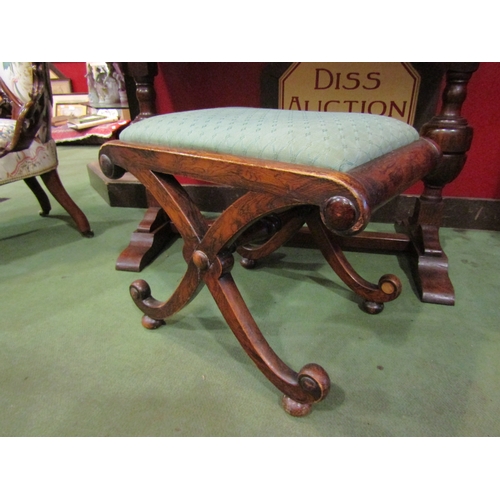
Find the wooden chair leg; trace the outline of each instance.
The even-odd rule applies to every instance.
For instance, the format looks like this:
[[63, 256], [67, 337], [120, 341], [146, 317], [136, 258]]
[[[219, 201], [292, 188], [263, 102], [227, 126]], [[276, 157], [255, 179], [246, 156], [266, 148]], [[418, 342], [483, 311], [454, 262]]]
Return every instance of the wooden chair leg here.
[[67, 192], [62, 184], [56, 169], [55, 169], [41, 175], [43, 181], [49, 191], [59, 203], [69, 214], [72, 218], [81, 234], [86, 237], [92, 237], [93, 235], [87, 218], [85, 215], [72, 199]]
[[51, 210], [51, 206], [50, 201], [47, 195], [36, 179], [36, 177], [31, 177], [23, 180], [33, 193], [37, 199], [41, 207], [40, 215], [45, 216], [49, 214]]

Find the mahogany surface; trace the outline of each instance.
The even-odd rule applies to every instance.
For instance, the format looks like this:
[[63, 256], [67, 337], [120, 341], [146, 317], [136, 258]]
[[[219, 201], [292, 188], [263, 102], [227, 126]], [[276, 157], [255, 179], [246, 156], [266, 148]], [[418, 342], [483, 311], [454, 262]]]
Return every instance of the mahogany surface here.
[[136, 230], [132, 233], [129, 244], [120, 254], [117, 259], [115, 267], [116, 270], [135, 272], [139, 272], [156, 258], [156, 257], [172, 239], [178, 237], [178, 232], [166, 215], [164, 211], [146, 189], [146, 195], [149, 207], [144, 217], [138, 226]]
[[[442, 108], [439, 113], [421, 127], [421, 134], [434, 140], [441, 146], [443, 153], [440, 167], [435, 169], [431, 177], [427, 177], [424, 182], [424, 192], [418, 200], [411, 219], [403, 221], [395, 221], [396, 233], [365, 233], [356, 238], [336, 239], [345, 250], [381, 251], [408, 254], [416, 285], [422, 301], [448, 305], [455, 304], [455, 293], [448, 275], [448, 260], [439, 241], [439, 229], [443, 216], [442, 188], [458, 175], [463, 167], [472, 136], [472, 130], [461, 115], [461, 107], [465, 99], [468, 80], [478, 67], [478, 63], [416, 63], [424, 78], [433, 82], [423, 89], [424, 99], [418, 104], [422, 111], [418, 123], [428, 115], [432, 116], [432, 108], [438, 100], [437, 90], [433, 88], [439, 86], [440, 75], [446, 71], [446, 86], [441, 98]], [[151, 262], [171, 238], [172, 230], [171, 225], [161, 225], [165, 215], [152, 202], [142, 223], [132, 237], [128, 247], [120, 254], [116, 264], [116, 269], [140, 271]], [[136, 81], [140, 111], [137, 120], [155, 114], [153, 81], [158, 69], [155, 63], [125, 63], [125, 69]], [[289, 240], [289, 244], [315, 245], [307, 226]], [[245, 259], [245, 264], [251, 266], [249, 261]], [[152, 229], [147, 229], [148, 223]]]
[[[296, 416], [307, 414], [312, 404], [320, 401], [328, 394], [329, 378], [324, 369], [314, 364], [307, 364], [297, 372], [286, 365], [270, 347], [253, 319], [232, 278], [233, 253], [237, 252], [250, 261], [268, 256], [282, 245], [306, 223], [327, 261], [347, 286], [360, 296], [366, 310], [371, 313], [381, 312], [384, 303], [395, 299], [401, 291], [401, 283], [395, 275], [383, 275], [377, 283], [367, 282], [352, 268], [332, 234], [347, 237], [361, 232], [369, 221], [372, 211], [409, 185], [431, 172], [440, 156], [440, 152], [434, 143], [424, 138], [370, 162], [346, 174], [323, 168], [320, 176], [318, 170], [308, 167], [227, 155], [135, 145], [113, 140], [101, 147], [100, 154], [101, 168], [108, 177], [118, 178], [127, 170], [143, 183], [162, 208], [184, 241], [183, 255], [187, 265], [186, 273], [172, 296], [166, 301], [155, 300], [147, 283], [142, 280], [135, 281], [130, 289], [133, 300], [144, 314], [143, 325], [148, 328], [156, 328], [162, 325], [165, 319], [181, 309], [196, 295], [202, 285], [206, 284], [227, 323], [244, 349], [260, 370], [285, 396], [283, 405], [286, 411]], [[208, 221], [173, 175], [180, 174], [194, 178], [242, 188], [248, 190], [213, 221]], [[385, 188], [375, 189], [380, 184]]]
[[[120, 254], [114, 267], [118, 270], [139, 272], [153, 260], [160, 253], [171, 238], [172, 234], [171, 226], [162, 210], [151, 195], [147, 193], [149, 209], [137, 229], [132, 235], [128, 246]], [[156, 114], [154, 79], [158, 71], [156, 63], [127, 62], [123, 64], [124, 73], [134, 81], [138, 107], [138, 113], [133, 122], [147, 118]]]
[[[379, 313], [386, 303], [397, 298], [401, 291], [401, 283], [395, 275], [382, 275], [377, 283], [369, 283], [355, 271], [344, 254], [343, 248], [375, 251], [403, 251], [414, 257], [416, 282], [420, 288], [422, 300], [451, 305], [454, 300], [453, 288], [448, 276], [447, 259], [438, 240], [442, 211], [442, 187], [460, 174], [473, 132], [460, 114], [468, 80], [478, 65], [462, 64], [448, 70], [441, 112], [424, 126], [419, 140], [345, 173], [316, 168], [236, 156], [112, 141], [101, 147], [100, 154], [101, 170], [110, 178], [118, 178], [126, 171], [132, 173], [146, 188], [158, 206], [150, 208], [146, 228], [164, 227], [171, 237], [178, 233], [183, 240], [183, 256], [187, 265], [186, 273], [170, 298], [164, 301], [156, 300], [144, 279], [132, 282], [130, 293], [136, 305], [144, 314], [142, 322], [146, 328], [157, 328], [194, 298], [204, 283], [208, 287], [224, 318], [243, 348], [261, 371], [284, 395], [283, 408], [294, 416], [308, 415], [313, 405], [326, 397], [330, 386], [328, 374], [318, 365], [310, 363], [295, 372], [270, 347], [243, 300], [231, 275], [235, 252], [241, 255], [243, 266], [250, 268], [295, 237], [312, 239], [334, 271], [350, 289], [360, 297], [362, 307], [371, 314]], [[400, 223], [396, 234], [363, 232], [375, 210], [419, 180], [424, 180], [425, 188], [410, 219]], [[246, 193], [231, 203], [215, 220], [208, 220], [176, 179], [177, 175], [241, 189]]]
[[461, 114], [462, 106], [467, 96], [467, 85], [473, 73], [478, 67], [478, 63], [455, 63], [448, 69], [445, 88], [442, 97], [442, 106], [440, 112], [421, 128], [421, 136], [431, 138], [441, 148], [442, 156], [436, 169], [424, 177], [424, 191], [417, 202], [413, 216], [401, 225], [401, 229], [409, 234], [412, 242], [414, 276], [422, 301], [452, 306], [455, 302], [455, 292], [448, 273], [448, 259], [439, 241], [439, 230], [442, 221], [444, 205], [442, 195], [443, 187], [454, 180], [462, 170], [466, 160], [466, 154], [471, 144], [473, 131]]

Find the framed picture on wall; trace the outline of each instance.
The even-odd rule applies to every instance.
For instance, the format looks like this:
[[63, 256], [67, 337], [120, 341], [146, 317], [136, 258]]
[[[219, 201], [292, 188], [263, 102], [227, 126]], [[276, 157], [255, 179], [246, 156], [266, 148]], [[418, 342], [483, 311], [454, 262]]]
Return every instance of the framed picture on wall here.
[[86, 115], [88, 110], [88, 93], [79, 93], [77, 94], [63, 94], [53, 95], [53, 117], [59, 117], [63, 116], [70, 117], [78, 117]]
[[72, 90], [71, 80], [67, 79], [54, 79], [52, 80], [51, 81], [51, 85], [52, 93], [55, 94], [71, 94]]
[[70, 79], [66, 78], [64, 74], [52, 63], [49, 63], [49, 73], [51, 85], [52, 93], [55, 94], [72, 94], [72, 83]]

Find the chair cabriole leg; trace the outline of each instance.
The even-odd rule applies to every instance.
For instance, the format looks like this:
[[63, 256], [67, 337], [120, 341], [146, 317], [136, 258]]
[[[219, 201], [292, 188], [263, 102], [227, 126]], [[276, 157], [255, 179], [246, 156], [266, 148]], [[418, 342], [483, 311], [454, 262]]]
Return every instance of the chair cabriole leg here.
[[68, 213], [72, 218], [81, 234], [86, 237], [92, 237], [93, 233], [91, 230], [90, 225], [86, 216], [76, 204], [69, 195], [62, 184], [58, 174], [56, 170], [52, 170], [46, 173], [41, 174], [41, 178], [49, 191], [59, 203]]
[[49, 214], [51, 210], [51, 206], [50, 201], [47, 195], [36, 179], [36, 177], [31, 177], [24, 180], [26, 184], [30, 189], [33, 193], [37, 199], [39, 203], [41, 208], [40, 215], [45, 216]]

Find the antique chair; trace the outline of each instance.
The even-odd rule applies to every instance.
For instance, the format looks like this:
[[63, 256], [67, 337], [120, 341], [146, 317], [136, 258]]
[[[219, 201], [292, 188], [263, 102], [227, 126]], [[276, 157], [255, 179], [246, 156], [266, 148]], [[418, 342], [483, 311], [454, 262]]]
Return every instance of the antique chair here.
[[85, 215], [69, 196], [62, 184], [57, 172], [58, 161], [55, 142], [51, 138], [51, 94], [47, 63], [4, 62], [0, 64], [0, 92], [1, 104], [0, 127], [0, 185], [23, 179], [39, 201], [41, 208], [40, 215], [47, 216], [51, 209], [50, 200], [35, 177], [40, 176], [49, 191], [73, 219], [80, 233], [87, 237], [93, 236], [89, 223]]
[[[351, 267], [341, 247], [385, 250], [411, 246], [415, 256], [417, 276], [424, 300], [449, 303], [451, 295], [445, 255], [439, 243], [438, 232], [442, 207], [441, 189], [461, 171], [473, 132], [460, 115], [468, 81], [478, 65], [470, 63], [448, 65], [440, 113], [422, 127], [420, 135], [414, 128], [400, 121], [382, 116], [350, 113], [328, 113], [249, 108], [226, 108], [197, 110], [150, 117], [136, 122], [123, 131], [119, 140], [106, 143], [100, 150], [100, 167], [108, 177], [117, 179], [128, 170], [147, 188], [183, 239], [183, 256], [187, 264], [186, 273], [170, 298], [164, 302], [154, 299], [145, 280], [136, 280], [129, 286], [133, 301], [144, 314], [142, 323], [147, 328], [156, 328], [190, 301], [205, 282], [229, 326], [246, 352], [267, 378], [283, 393], [283, 408], [297, 417], [309, 413], [313, 404], [325, 398], [330, 388], [328, 373], [317, 364], [307, 364], [297, 373], [283, 362], [268, 344], [252, 317], [231, 276], [234, 252], [241, 254], [243, 265], [249, 268], [284, 244], [305, 225], [332, 268], [349, 288], [361, 297], [363, 308], [371, 314], [381, 312], [384, 303], [395, 299], [401, 293], [401, 283], [395, 275], [383, 275], [376, 284], [366, 281]], [[375, 209], [423, 178], [425, 187], [414, 214], [404, 225], [404, 235], [363, 232]], [[176, 175], [243, 189], [245, 193], [213, 220], [207, 219], [177, 180]]]

